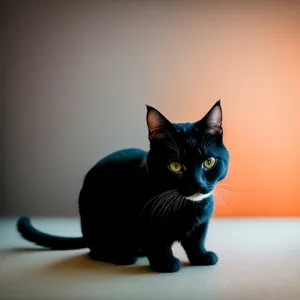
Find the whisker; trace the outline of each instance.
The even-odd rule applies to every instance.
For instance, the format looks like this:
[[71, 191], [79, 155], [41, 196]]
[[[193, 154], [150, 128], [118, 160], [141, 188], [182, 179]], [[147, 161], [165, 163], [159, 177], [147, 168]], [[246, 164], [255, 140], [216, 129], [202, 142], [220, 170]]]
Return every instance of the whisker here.
[[165, 204], [169, 202], [169, 200], [173, 198], [174, 194], [173, 192], [171, 195], [168, 195], [162, 199], [162, 200], [158, 202], [152, 210], [151, 214], [152, 216], [155, 215], [155, 212], [158, 208], [159, 209], [158, 214], [157, 212], [156, 216], [158, 216], [161, 210]]
[[186, 203], [186, 201], [187, 201], [185, 197], [181, 196], [179, 200], [178, 199], [178, 204], [176, 208], [178, 213], [179, 212], [180, 212], [182, 208]]
[[168, 133], [168, 137], [170, 138], [174, 145], [177, 150], [178, 153], [180, 153], [180, 151], [174, 139], [173, 138], [171, 133], [166, 130], [164, 130]]
[[174, 199], [175, 204], [174, 204], [173, 208], [173, 212], [175, 213], [177, 209], [178, 204], [179, 205], [181, 197], [179, 196], [181, 195], [177, 195], [176, 199]]
[[230, 191], [217, 187], [214, 189], [218, 189], [216, 190], [220, 191], [230, 194], [234, 195], [234, 192]]
[[236, 196], [235, 192], [233, 191], [228, 191], [228, 190], [217, 187], [215, 187], [215, 190], [219, 191], [225, 194], [232, 196]]
[[160, 213], [167, 209], [167, 206], [168, 208], [171, 204], [175, 203], [173, 204], [176, 204], [176, 199], [177, 199], [179, 194], [178, 193], [178, 192], [175, 193], [171, 195], [173, 196], [169, 199], [167, 199], [172, 201], [168, 201], [163, 204], [161, 208], [162, 210], [161, 209]]
[[169, 192], [170, 191], [167, 191], [163, 192], [155, 196], [148, 201], [144, 207], [145, 209], [147, 205], [148, 206], [152, 201], [156, 202], [157, 200], [162, 199], [160, 198], [168, 194]]
[[180, 200], [181, 195], [179, 193], [174, 200], [173, 203], [173, 205], [169, 205], [168, 209], [166, 209], [166, 214], [168, 215], [172, 213], [173, 212], [174, 212], [173, 215], [175, 212], [175, 208], [178, 204], [178, 197]]
[[220, 202], [227, 208], [229, 208], [227, 204], [217, 192], [217, 190], [215, 194], [214, 192], [214, 196], [216, 196], [218, 202]]
[[[163, 219], [163, 215], [164, 216], [167, 209], [167, 207], [171, 206], [175, 203], [174, 202], [172, 198], [167, 200], [171, 200], [172, 201], [167, 201], [162, 204], [164, 205], [162, 205], [160, 210], [158, 214], [157, 213], [157, 218], [159, 219]], [[161, 218], [160, 216], [161, 214]]]
[[176, 198], [177, 199], [174, 199], [175, 204], [174, 205], [172, 210], [175, 214], [176, 212], [176, 211], [181, 199], [181, 195], [178, 194]]
[[[168, 206], [167, 204], [165, 211], [165, 215], [167, 216], [174, 210], [174, 206], [178, 203], [176, 201], [172, 201]], [[177, 195], [176, 200], [178, 197]]]
[[217, 183], [217, 186], [221, 186], [230, 187], [236, 189], [238, 188], [234, 186], [229, 184], [223, 183]]
[[140, 213], [141, 216], [142, 214], [146, 208], [149, 204], [154, 201], [154, 203], [160, 199], [160, 197], [167, 196], [165, 195], [171, 194], [169, 193], [176, 191], [174, 190], [176, 189], [172, 190], [165, 191], [157, 195], [152, 198], [145, 204]]
[[168, 142], [165, 142], [165, 145], [173, 150], [178, 154], [179, 154], [178, 148], [177, 150], [174, 146], [174, 145]]
[[158, 217], [160, 213], [161, 214], [161, 218], [162, 220], [165, 215], [167, 217], [171, 212], [173, 207], [173, 211], [176, 205], [178, 205], [178, 203], [177, 199], [181, 197], [181, 196], [177, 191], [177, 193], [176, 197], [172, 198], [170, 202], [166, 203], [164, 203], [163, 207], [161, 208], [163, 208], [158, 215]]

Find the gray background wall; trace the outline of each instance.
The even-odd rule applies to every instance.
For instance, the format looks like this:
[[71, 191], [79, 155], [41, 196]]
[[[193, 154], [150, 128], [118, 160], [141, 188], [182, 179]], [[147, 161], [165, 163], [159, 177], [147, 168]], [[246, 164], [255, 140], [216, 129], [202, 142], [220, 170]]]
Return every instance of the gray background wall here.
[[[77, 199], [84, 175], [98, 159], [119, 148], [132, 147], [148, 148], [144, 103], [153, 104], [173, 121], [194, 121], [200, 118], [220, 96], [224, 99], [224, 111], [234, 117], [226, 119], [225, 124], [233, 129], [228, 133], [229, 144], [238, 126], [234, 113], [244, 109], [246, 84], [245, 65], [254, 79], [252, 64], [260, 65], [257, 53], [267, 53], [268, 47], [263, 34], [276, 24], [282, 25], [289, 21], [298, 26], [297, 16], [298, 4], [293, 0], [290, 6], [281, 4], [241, 4], [235, 1], [187, 1], [183, 4], [165, 1], [156, 4], [140, 1], [7, 1], [2, 12], [3, 34], [1, 70], [4, 70], [4, 96], [1, 102], [2, 126], [2, 161], [5, 167], [1, 169], [1, 214], [12, 215], [77, 215]], [[229, 112], [228, 106], [234, 107], [234, 112]], [[258, 52], [254, 51], [263, 44]]]

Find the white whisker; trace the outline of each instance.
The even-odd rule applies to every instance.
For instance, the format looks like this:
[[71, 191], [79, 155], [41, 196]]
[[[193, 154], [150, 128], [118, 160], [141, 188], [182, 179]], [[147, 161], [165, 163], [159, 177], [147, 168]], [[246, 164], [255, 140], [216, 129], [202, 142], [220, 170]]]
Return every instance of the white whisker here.
[[186, 204], [188, 200], [184, 197], [182, 196], [181, 200], [181, 204], [179, 206], [178, 210], [180, 211], [182, 207]]
[[161, 197], [168, 195], [170, 193], [176, 191], [174, 190], [167, 190], [169, 191], [165, 191], [155, 196], [148, 201], [142, 209], [140, 213], [141, 216], [142, 214], [148, 205], [152, 203], [154, 201], [155, 204], [160, 198], [161, 200]]
[[176, 203], [173, 208], [174, 213], [178, 212], [179, 210], [180, 205], [182, 202], [183, 197], [181, 195], [177, 195], [179, 196], [176, 198]]
[[165, 204], [169, 203], [169, 200], [173, 198], [174, 194], [173, 192], [171, 195], [168, 195], [165, 197], [160, 201], [156, 204], [151, 213], [151, 215], [154, 215], [156, 210], [159, 209], [158, 213], [156, 215], [158, 216], [161, 210], [164, 206]]
[[228, 208], [228, 206], [226, 202], [222, 199], [221, 195], [218, 194], [217, 191], [215, 191], [214, 196], [216, 196], [218, 202], [222, 202], [223, 205], [227, 208]]
[[217, 187], [214, 189], [225, 196], [235, 197], [237, 196], [233, 193], [235, 192], [228, 191], [224, 189], [222, 189], [218, 187]]
[[164, 216], [166, 211], [168, 207], [172, 206], [174, 203], [173, 199], [170, 200], [172, 201], [168, 201], [163, 204], [158, 214], [157, 215], [158, 219], [160, 214], [161, 214], [161, 218], [159, 219], [163, 219], [163, 215]]

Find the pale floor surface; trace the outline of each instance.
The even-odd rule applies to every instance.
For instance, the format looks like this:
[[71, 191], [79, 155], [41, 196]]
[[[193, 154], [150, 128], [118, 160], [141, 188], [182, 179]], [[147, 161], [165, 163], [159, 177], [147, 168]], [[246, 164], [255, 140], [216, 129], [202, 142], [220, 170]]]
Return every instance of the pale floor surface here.
[[[178, 273], [168, 274], [160, 274], [149, 271], [147, 258], [141, 258], [135, 266], [117, 266], [89, 260], [87, 256], [87, 250], [65, 251], [54, 251], [42, 250], [19, 238], [15, 228], [15, 219], [0, 219], [0, 298], [5, 300], [12, 299], [58, 299], [78, 299], [82, 300], [95, 299], [105, 300], [114, 299], [177, 299], [184, 300], [195, 299], [199, 300], [214, 299], [246, 300], [265, 299], [271, 299], [300, 300], [300, 218], [292, 219], [213, 219], [208, 234], [207, 247], [217, 253], [220, 261], [216, 266], [204, 267], [192, 267], [188, 265], [186, 256], [180, 245], [174, 245], [174, 253], [183, 263], [183, 267]], [[79, 219], [46, 219], [32, 218], [35, 226], [50, 233], [76, 236], [80, 234]]]

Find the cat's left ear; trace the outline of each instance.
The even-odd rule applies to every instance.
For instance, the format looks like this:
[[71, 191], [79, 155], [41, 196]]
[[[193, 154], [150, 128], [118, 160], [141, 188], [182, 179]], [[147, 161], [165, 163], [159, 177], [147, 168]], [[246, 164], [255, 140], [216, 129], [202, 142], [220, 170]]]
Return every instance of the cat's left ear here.
[[221, 100], [218, 100], [205, 116], [198, 122], [194, 125], [199, 127], [199, 126], [203, 128], [209, 133], [213, 135], [217, 134], [221, 134], [223, 133], [222, 122], [222, 115]]
[[149, 140], [152, 140], [155, 136], [155, 138], [159, 138], [163, 137], [166, 133], [171, 133], [174, 129], [174, 127], [170, 121], [165, 117], [156, 109], [152, 106], [146, 105], [147, 109], [147, 123], [149, 136]]

